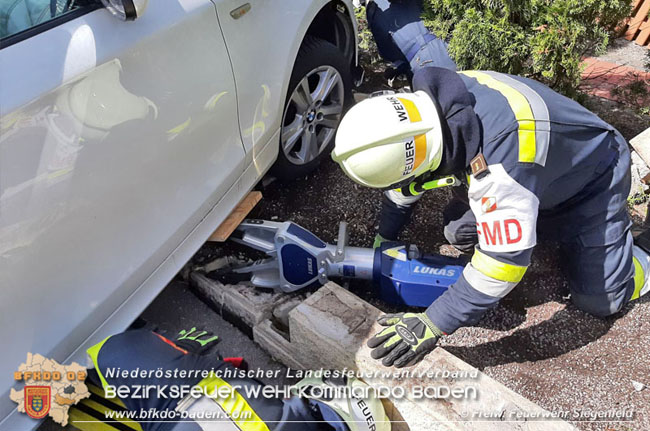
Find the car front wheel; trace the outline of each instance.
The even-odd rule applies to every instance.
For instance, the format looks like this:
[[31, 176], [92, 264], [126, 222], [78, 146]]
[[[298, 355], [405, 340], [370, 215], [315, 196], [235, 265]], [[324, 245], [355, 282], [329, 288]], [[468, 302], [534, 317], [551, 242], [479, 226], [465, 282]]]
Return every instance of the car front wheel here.
[[282, 120], [279, 155], [274, 170], [275, 176], [287, 180], [304, 175], [315, 169], [323, 158], [327, 157], [333, 147], [335, 135], [351, 93], [351, 84], [350, 67], [343, 53], [335, 46], [324, 40], [308, 36], [301, 47], [291, 77]]

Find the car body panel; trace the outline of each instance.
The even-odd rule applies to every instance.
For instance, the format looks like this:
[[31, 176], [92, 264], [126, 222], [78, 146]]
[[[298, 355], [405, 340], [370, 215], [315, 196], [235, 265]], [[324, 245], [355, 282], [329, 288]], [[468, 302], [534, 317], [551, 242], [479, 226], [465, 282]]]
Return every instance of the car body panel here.
[[[168, 283], [271, 166], [278, 154], [280, 121], [290, 74], [301, 42], [312, 20], [327, 1], [260, 0], [251, 4], [259, 25], [245, 21], [240, 27], [230, 15], [231, 0], [157, 0], [150, 3], [143, 16], [132, 22], [121, 22], [104, 9], [95, 10], [0, 50], [0, 291], [0, 323], [5, 328], [19, 328], [13, 333], [3, 330], [0, 341], [10, 348], [0, 361], [0, 430], [30, 429], [39, 423], [17, 412], [6, 390], [12, 383], [12, 374], [29, 352], [40, 353], [63, 363], [74, 361], [84, 364], [86, 349], [110, 335], [125, 329]], [[270, 32], [275, 35], [273, 48], [242, 38], [243, 28], [258, 35]]]
[[[243, 173], [245, 155], [237, 124], [234, 78], [213, 4], [208, 0], [156, 0], [138, 22], [120, 22], [102, 8], [0, 51], [1, 62], [12, 66], [1, 68], [2, 132], [0, 139], [0, 263], [1, 343], [9, 347], [0, 360], [0, 386], [5, 390], [13, 383], [11, 371], [24, 361], [27, 352], [39, 353], [61, 361], [114, 313], [177, 247], [186, 238]], [[0, 418], [16, 407], [5, 392], [0, 403]], [[197, 49], [183, 49], [190, 43]]]
[[[298, 51], [309, 26], [322, 8], [329, 4], [329, 0], [258, 0], [249, 3], [251, 7], [246, 14], [234, 19], [231, 13], [246, 3], [241, 0], [212, 0], [217, 7], [223, 32], [231, 57], [238, 93], [238, 106], [242, 138], [250, 159], [259, 146], [265, 145], [269, 139], [280, 127], [289, 81]], [[350, 2], [346, 1], [346, 9], [356, 30], [356, 21], [352, 14], [353, 8]], [[248, 35], [268, 35], [266, 40], [252, 40]], [[238, 55], [245, 51], [247, 55]]]

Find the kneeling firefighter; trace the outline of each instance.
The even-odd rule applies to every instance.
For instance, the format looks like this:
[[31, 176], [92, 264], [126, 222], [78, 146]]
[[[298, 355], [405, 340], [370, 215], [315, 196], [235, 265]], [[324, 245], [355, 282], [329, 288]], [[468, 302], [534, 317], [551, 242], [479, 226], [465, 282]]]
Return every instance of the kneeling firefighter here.
[[350, 109], [340, 124], [332, 157], [349, 177], [361, 185], [385, 190], [376, 244], [395, 239], [409, 219], [413, 205], [425, 191], [445, 185], [465, 185], [465, 196], [455, 198], [444, 212], [444, 235], [455, 248], [474, 254], [457, 283], [431, 304], [425, 312], [382, 316], [379, 322], [388, 327], [369, 341], [373, 356], [387, 366], [404, 367], [415, 363], [434, 348], [439, 338], [463, 326], [473, 325], [521, 281], [530, 263], [539, 232], [560, 242], [573, 304], [581, 310], [599, 317], [610, 316], [649, 291], [650, 231], [646, 231], [633, 240], [626, 202], [630, 189], [630, 155], [627, 143], [617, 130], [574, 101], [533, 80], [491, 71], [457, 71], [440, 41], [428, 32], [419, 19], [419, 2], [378, 0], [368, 5], [368, 21], [382, 53], [390, 53], [393, 64], [408, 64], [414, 92], [370, 97]]
[[[206, 332], [193, 329], [189, 334], [183, 330], [179, 341], [174, 342], [154, 332], [144, 329], [131, 330], [108, 338], [87, 350], [95, 369], [88, 377], [95, 377], [105, 390], [108, 386], [148, 387], [155, 388], [148, 392], [120, 399], [128, 410], [142, 416], [139, 422], [145, 431], [162, 430], [185, 431], [386, 431], [392, 429], [379, 398], [301, 398], [296, 391], [289, 399], [268, 398], [263, 396], [248, 396], [254, 388], [263, 389], [263, 384], [251, 378], [228, 378], [235, 374], [225, 372], [236, 369], [229, 360], [220, 360], [209, 354], [206, 345], [217, 337], [206, 337]], [[367, 386], [357, 379], [348, 379], [339, 382], [326, 379], [306, 379], [295, 385], [295, 389], [306, 388], [302, 393], [310, 394], [309, 387], [327, 388]], [[169, 388], [175, 386], [200, 387], [202, 395], [198, 398], [188, 395], [181, 399], [175, 398], [171, 391], [169, 397], [160, 397], [156, 388]], [[139, 373], [161, 370], [152, 377]], [[156, 416], [147, 419], [145, 412], [157, 412]], [[207, 377], [201, 378], [203, 371], [214, 371]], [[133, 370], [137, 370], [137, 376], [130, 375]]]

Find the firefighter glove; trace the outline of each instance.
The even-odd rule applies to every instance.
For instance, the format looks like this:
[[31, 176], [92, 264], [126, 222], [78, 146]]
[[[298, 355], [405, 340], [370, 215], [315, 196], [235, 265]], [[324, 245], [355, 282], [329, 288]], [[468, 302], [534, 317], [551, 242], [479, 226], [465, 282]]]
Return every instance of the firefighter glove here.
[[185, 330], [181, 330], [178, 334], [174, 344], [192, 353], [203, 355], [209, 353], [211, 353], [213, 348], [216, 344], [218, 337], [211, 332], [200, 330], [193, 326], [189, 331]]
[[378, 234], [377, 233], [374, 240], [373, 249], [380, 247], [383, 242], [388, 241], [382, 235]]
[[388, 314], [380, 317], [377, 322], [386, 328], [367, 341], [368, 346], [373, 349], [370, 355], [375, 359], [382, 359], [383, 366], [390, 366], [394, 365], [398, 368], [413, 365], [434, 349], [439, 338], [444, 335], [442, 331], [436, 327], [424, 313], [401, 313], [397, 314]]

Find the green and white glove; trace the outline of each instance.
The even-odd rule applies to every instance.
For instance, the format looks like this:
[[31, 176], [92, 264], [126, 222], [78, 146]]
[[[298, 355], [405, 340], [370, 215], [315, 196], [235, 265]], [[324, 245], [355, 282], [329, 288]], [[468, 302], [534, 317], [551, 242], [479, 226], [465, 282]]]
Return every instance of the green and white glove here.
[[185, 330], [181, 330], [174, 341], [176, 345], [194, 354], [203, 355], [211, 353], [219, 337], [215, 335], [211, 332], [198, 329], [196, 327], [192, 327], [189, 331]]
[[424, 313], [401, 313], [397, 314], [389, 314], [382, 316], [378, 319], [379, 324], [388, 327], [377, 334], [366, 343], [372, 350], [371, 355], [373, 359], [382, 359], [383, 366], [390, 366], [394, 365], [398, 368], [413, 365], [434, 349], [439, 338], [444, 335], [442, 331], [436, 327]]

